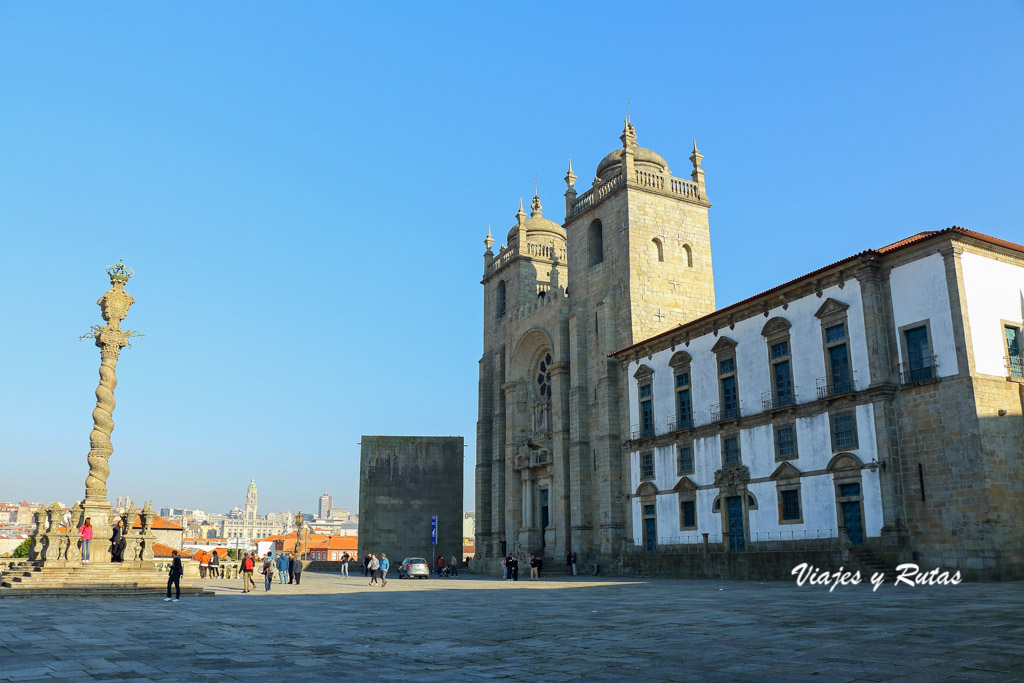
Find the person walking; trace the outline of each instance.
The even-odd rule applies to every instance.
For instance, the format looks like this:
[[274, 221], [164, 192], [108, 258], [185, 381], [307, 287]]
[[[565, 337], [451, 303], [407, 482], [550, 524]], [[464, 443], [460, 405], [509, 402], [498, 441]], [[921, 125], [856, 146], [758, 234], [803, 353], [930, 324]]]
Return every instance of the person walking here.
[[282, 552], [277, 556], [276, 565], [280, 584], [285, 584], [285, 579], [289, 572], [290, 559]]
[[344, 578], [349, 578], [349, 563], [351, 558], [347, 552], [344, 552], [341, 558], [341, 576]]
[[272, 553], [268, 552], [263, 561], [261, 572], [264, 576], [265, 588], [265, 592], [270, 592], [272, 581], [274, 570], [274, 561], [272, 555]]
[[292, 570], [294, 575], [295, 585], [299, 585], [301, 581], [301, 576], [303, 568], [301, 557], [295, 557], [293, 554], [292, 561]]
[[[169, 601], [178, 602], [180, 598], [180, 579], [183, 574], [183, 566], [177, 550], [172, 550], [172, 559], [167, 586], [167, 592], [164, 601]], [[175, 596], [172, 601], [171, 592], [172, 583], [175, 589]]]
[[530, 580], [534, 581], [538, 579], [538, 567], [537, 560], [536, 556], [531, 554], [530, 561]]
[[251, 552], [244, 555], [241, 563], [243, 583], [243, 593], [249, 593], [255, 586], [253, 578], [254, 561]]
[[390, 564], [387, 558], [386, 554], [382, 553], [380, 561], [381, 581], [381, 587], [386, 586], [386, 576], [389, 569]]
[[220, 565], [219, 555], [215, 549], [211, 552], [211, 556], [209, 561], [208, 572], [212, 578], [220, 578], [219, 563]]
[[90, 555], [91, 541], [93, 537], [93, 528], [91, 522], [91, 518], [87, 517], [79, 530], [82, 540], [82, 554], [83, 562], [86, 563], [90, 562]]
[[376, 585], [378, 580], [377, 573], [380, 567], [380, 562], [372, 552], [369, 556], [368, 568], [370, 572], [371, 578], [369, 585]]
[[363, 568], [363, 573], [365, 577], [369, 575], [369, 565], [371, 557], [371, 553], [367, 553], [364, 557], [363, 564], [362, 562]]

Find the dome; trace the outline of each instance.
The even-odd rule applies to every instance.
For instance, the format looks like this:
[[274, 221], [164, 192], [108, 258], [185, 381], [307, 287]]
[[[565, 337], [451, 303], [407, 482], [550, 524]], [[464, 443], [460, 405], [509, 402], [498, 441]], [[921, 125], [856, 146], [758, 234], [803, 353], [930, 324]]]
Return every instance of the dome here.
[[[563, 243], [566, 239], [566, 232], [559, 224], [542, 217], [541, 206], [539, 197], [535, 196], [531, 205], [532, 210], [530, 216], [523, 221], [527, 234], [527, 238], [539, 243], [546, 244], [550, 241], [550, 237], [556, 237]], [[510, 246], [517, 242], [519, 226], [517, 222], [510, 230], [507, 237], [507, 242]], [[525, 217], [522, 206], [518, 215]]]
[[[657, 153], [652, 150], [638, 146], [635, 141], [631, 143], [633, 150], [635, 164], [643, 170], [652, 170], [665, 174], [670, 174], [666, 161]], [[619, 148], [606, 155], [599, 164], [596, 171], [596, 176], [602, 179], [606, 179], [606, 172], [612, 170], [621, 165], [623, 149]], [[609, 177], [615, 173], [607, 173]]]

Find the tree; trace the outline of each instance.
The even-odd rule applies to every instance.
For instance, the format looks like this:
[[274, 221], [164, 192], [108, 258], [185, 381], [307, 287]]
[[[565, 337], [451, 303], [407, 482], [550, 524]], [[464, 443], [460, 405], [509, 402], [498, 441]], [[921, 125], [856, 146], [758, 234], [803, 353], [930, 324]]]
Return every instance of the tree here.
[[12, 557], [17, 558], [28, 558], [33, 539], [28, 538], [23, 541], [20, 545], [15, 548], [12, 554]]

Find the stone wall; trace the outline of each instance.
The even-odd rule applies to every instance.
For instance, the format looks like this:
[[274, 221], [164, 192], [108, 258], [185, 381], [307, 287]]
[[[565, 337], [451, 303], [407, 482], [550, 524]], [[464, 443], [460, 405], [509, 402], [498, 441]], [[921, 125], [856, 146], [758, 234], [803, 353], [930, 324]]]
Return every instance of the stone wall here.
[[[623, 557], [618, 567], [601, 567], [601, 573], [616, 574], [626, 576], [674, 578], [752, 580], [760, 581], [775, 580], [796, 581], [791, 570], [802, 563], [807, 563], [817, 568], [834, 572], [838, 570], [853, 571], [857, 569], [850, 561], [844, 561], [840, 550], [809, 550], [804, 551], [754, 552], [720, 552], [681, 554], [631, 552]], [[587, 575], [592, 570], [590, 566], [580, 566], [577, 571]], [[867, 583], [870, 579], [870, 572], [861, 571], [862, 582]]]
[[358, 557], [385, 552], [394, 564], [409, 556], [431, 557], [431, 517], [438, 515], [438, 545], [435, 552], [447, 558], [453, 554], [462, 557], [463, 481], [464, 437], [362, 436], [360, 469]]

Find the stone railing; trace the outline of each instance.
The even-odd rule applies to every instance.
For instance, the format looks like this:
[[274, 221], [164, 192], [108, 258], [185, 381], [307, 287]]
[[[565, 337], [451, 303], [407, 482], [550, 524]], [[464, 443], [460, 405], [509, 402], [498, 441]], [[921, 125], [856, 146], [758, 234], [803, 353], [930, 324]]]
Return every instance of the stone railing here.
[[[62, 506], [56, 502], [47, 507], [40, 506], [34, 511], [35, 529], [31, 536], [32, 542], [29, 553], [29, 559], [41, 562], [44, 566], [65, 567], [77, 567], [82, 565], [82, 538], [79, 529], [84, 519], [84, 511], [81, 505], [75, 506], [66, 515]], [[153, 547], [155, 539], [151, 529], [155, 513], [148, 502], [141, 511], [131, 508], [121, 515], [126, 531], [123, 537], [124, 544], [123, 563], [142, 568], [151, 567], [154, 556]], [[102, 530], [96, 529], [91, 549], [91, 562], [107, 561], [109, 557], [109, 544]], [[134, 529], [135, 519], [141, 520], [140, 529]]]
[[489, 275], [502, 268], [516, 256], [518, 255], [518, 247], [508, 247], [502, 251], [487, 264], [485, 270], [485, 275]]
[[[701, 195], [698, 184], [692, 181], [646, 170], [634, 169], [634, 175], [631, 181], [636, 185], [692, 199], [704, 199]], [[585, 211], [623, 184], [624, 177], [621, 172], [608, 180], [579, 196], [570, 207], [567, 218], [573, 217]]]

